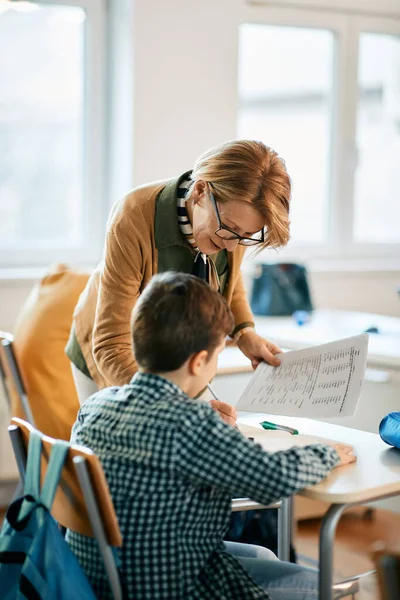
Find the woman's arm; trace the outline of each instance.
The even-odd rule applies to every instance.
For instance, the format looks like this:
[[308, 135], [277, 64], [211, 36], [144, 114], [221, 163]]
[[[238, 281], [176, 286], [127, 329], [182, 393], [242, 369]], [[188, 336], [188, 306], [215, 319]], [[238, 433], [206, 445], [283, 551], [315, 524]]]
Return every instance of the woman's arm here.
[[275, 344], [263, 338], [256, 333], [254, 329], [254, 318], [248, 302], [243, 280], [242, 273], [239, 272], [236, 284], [234, 290], [230, 306], [235, 319], [235, 327], [233, 334], [234, 340], [237, 335], [237, 344], [240, 349], [250, 360], [254, 370], [262, 360], [274, 366], [278, 366], [281, 362], [275, 355], [283, 351]]
[[[100, 275], [98, 297], [93, 334], [93, 355], [98, 369], [109, 385], [122, 385], [129, 382], [137, 368], [132, 349], [131, 316], [133, 309], [142, 289], [143, 269], [142, 233], [139, 232], [140, 220], [140, 213], [134, 219], [130, 213], [111, 226], [107, 233], [104, 259]], [[145, 224], [142, 232], [146, 230]]]
[[230, 307], [234, 317], [235, 325], [233, 335], [246, 326], [250, 326], [254, 327], [254, 319], [248, 300], [246, 290], [244, 285], [242, 273], [239, 270], [230, 303]]

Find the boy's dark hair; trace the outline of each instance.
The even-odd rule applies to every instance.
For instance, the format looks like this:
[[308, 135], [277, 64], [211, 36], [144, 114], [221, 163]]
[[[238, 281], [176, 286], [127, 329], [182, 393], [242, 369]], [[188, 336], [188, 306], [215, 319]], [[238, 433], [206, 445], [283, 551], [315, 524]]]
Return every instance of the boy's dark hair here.
[[163, 372], [174, 371], [181, 367], [190, 356], [203, 350], [212, 353], [221, 342], [222, 338], [232, 332], [234, 325], [232, 314], [226, 302], [220, 294], [212, 290], [205, 282], [194, 276], [181, 273], [167, 272], [153, 277], [141, 295], [135, 307], [133, 315], [133, 348], [136, 360], [139, 366], [149, 372]]

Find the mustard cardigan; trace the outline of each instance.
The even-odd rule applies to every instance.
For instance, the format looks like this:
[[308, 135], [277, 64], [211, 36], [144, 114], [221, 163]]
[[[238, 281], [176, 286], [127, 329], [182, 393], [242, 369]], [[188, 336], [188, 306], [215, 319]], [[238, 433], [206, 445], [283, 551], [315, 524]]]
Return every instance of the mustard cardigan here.
[[[115, 205], [109, 219], [103, 260], [91, 276], [85, 289], [81, 295], [74, 313], [74, 331], [89, 372], [100, 389], [112, 385], [122, 385], [129, 382], [137, 368], [132, 349], [131, 318], [133, 308], [142, 291], [150, 280], [158, 271], [159, 253], [176, 252], [176, 245], [184, 246], [183, 253], [188, 251], [188, 243], [179, 234], [179, 241], [170, 240], [168, 235], [169, 227], [178, 228], [176, 213], [176, 194], [180, 177], [169, 181], [144, 185], [132, 191], [120, 202]], [[228, 252], [228, 277], [223, 294], [233, 312], [236, 331], [243, 324], [253, 323], [253, 316], [248, 303], [240, 269], [245, 248], [238, 245], [234, 252]]]

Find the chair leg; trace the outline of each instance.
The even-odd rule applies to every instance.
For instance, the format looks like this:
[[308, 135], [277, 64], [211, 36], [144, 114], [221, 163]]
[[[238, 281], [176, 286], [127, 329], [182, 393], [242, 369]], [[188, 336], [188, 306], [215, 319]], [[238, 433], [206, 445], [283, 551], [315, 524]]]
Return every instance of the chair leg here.
[[292, 526], [292, 498], [283, 498], [280, 507], [278, 510], [278, 550], [277, 554], [279, 559], [283, 561], [289, 562], [290, 560], [291, 524]]
[[92, 529], [99, 545], [99, 549], [103, 559], [113, 595], [115, 600], [122, 600], [123, 597], [120, 578], [112, 549], [108, 544], [106, 538], [98, 507], [97, 501], [94, 494], [86, 462], [83, 457], [78, 456], [73, 459], [89, 517]]

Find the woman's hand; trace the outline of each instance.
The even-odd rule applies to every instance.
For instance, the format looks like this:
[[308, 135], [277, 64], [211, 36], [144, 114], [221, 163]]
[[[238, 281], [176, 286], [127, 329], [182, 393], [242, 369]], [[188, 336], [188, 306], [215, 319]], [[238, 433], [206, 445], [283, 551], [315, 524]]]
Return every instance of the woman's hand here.
[[280, 366], [280, 360], [274, 355], [281, 353], [282, 351], [278, 346], [260, 336], [254, 331], [245, 331], [238, 341], [237, 344], [240, 349], [251, 361], [253, 369], [256, 369], [259, 363], [263, 361], [273, 366]]
[[232, 406], [219, 400], [210, 400], [210, 406], [217, 412], [218, 412], [223, 421], [232, 426], [236, 428], [236, 424], [237, 414], [235, 408]]

